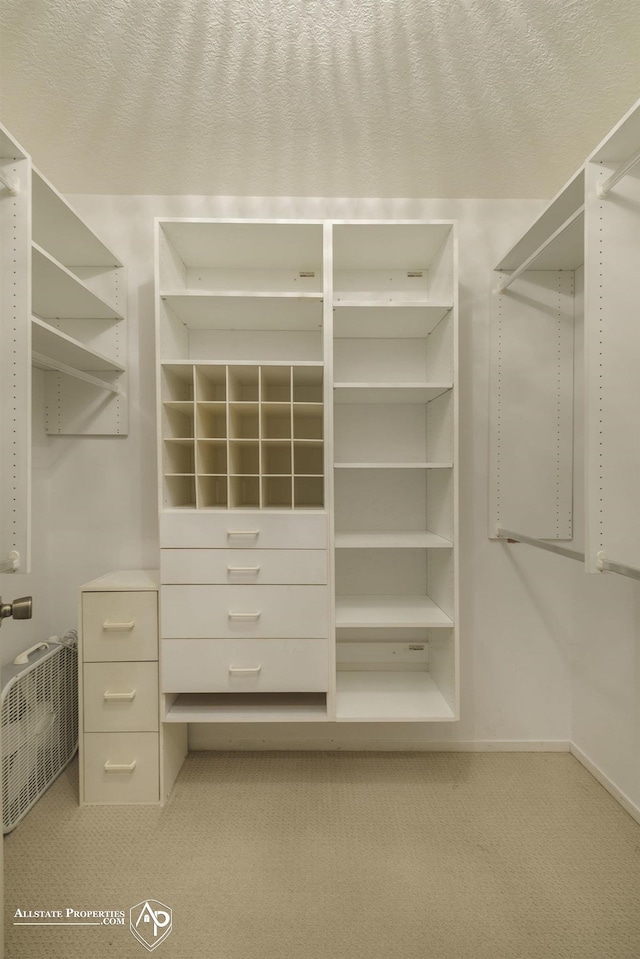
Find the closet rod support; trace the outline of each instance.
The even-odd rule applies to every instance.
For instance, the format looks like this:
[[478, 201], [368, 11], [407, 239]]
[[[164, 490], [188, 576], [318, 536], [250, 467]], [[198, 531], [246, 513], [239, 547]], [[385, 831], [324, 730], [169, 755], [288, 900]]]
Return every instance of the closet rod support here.
[[496, 530], [496, 537], [511, 543], [520, 543], [533, 546], [537, 548], [552, 552], [572, 559], [584, 562], [585, 558], [584, 553], [564, 547], [548, 541], [534, 538], [509, 530], [498, 527]]
[[604, 552], [598, 552], [597, 557], [597, 566], [599, 571], [604, 572], [611, 572], [620, 574], [629, 578], [640, 580], [640, 569], [608, 560]]
[[582, 205], [552, 234], [524, 261], [510, 274], [499, 281], [496, 289], [498, 293], [504, 292], [522, 273], [531, 268], [532, 264], [544, 253], [546, 249], [578, 220], [584, 213], [584, 205]]
[[10, 195], [15, 196], [19, 193], [19, 184], [18, 179], [14, 180], [2, 173], [0, 173], [0, 183], [7, 191]]
[[119, 394], [121, 391], [118, 385], [110, 383], [88, 373], [69, 366], [59, 361], [36, 352], [32, 352], [32, 361], [34, 366], [46, 370], [59, 372], [73, 377], [89, 383], [107, 391]]
[[605, 198], [613, 187], [634, 167], [640, 162], [640, 150], [639, 150], [622, 164], [604, 182], [596, 184], [596, 193], [599, 198]]

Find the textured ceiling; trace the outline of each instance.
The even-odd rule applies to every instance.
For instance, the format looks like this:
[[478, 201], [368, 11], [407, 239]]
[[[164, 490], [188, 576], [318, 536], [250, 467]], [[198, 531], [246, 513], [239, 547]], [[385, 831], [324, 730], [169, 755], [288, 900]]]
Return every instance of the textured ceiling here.
[[31, 154], [39, 168], [64, 192], [319, 196], [544, 197], [553, 195], [640, 94], [640, 11], [638, 0], [2, 0], [0, 7], [0, 119]]

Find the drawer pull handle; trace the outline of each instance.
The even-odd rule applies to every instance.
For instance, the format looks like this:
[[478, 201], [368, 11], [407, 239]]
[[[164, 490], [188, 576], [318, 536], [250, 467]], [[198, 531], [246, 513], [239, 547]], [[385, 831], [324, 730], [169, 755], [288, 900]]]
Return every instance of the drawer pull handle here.
[[227, 530], [227, 537], [252, 537], [256, 538], [259, 536], [260, 530]]
[[227, 566], [228, 573], [233, 574], [257, 574], [260, 570], [260, 565], [256, 566], [248, 566], [244, 567], [240, 566]]
[[254, 621], [259, 619], [261, 615], [261, 611], [249, 612], [239, 612], [229, 611], [228, 616], [229, 620], [236, 621], [240, 621], [249, 620]]
[[254, 667], [239, 667], [229, 666], [229, 673], [239, 675], [257, 675], [261, 670], [261, 665]]
[[105, 701], [133, 701], [136, 695], [136, 691], [135, 689], [129, 692], [117, 692], [105, 691], [103, 697]]
[[135, 620], [128, 622], [115, 622], [117, 623], [105, 622], [103, 624], [103, 630], [108, 631], [120, 631], [118, 632], [132, 631], [135, 625]]
[[137, 761], [133, 760], [131, 763], [127, 764], [126, 763], [120, 764], [111, 763], [107, 760], [104, 764], [104, 770], [107, 772], [133, 772], [136, 767]]

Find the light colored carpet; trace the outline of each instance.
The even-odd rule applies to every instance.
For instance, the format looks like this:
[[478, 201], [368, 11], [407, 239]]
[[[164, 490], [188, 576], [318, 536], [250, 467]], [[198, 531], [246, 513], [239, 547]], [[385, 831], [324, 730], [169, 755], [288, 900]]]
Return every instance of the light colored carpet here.
[[[77, 807], [77, 766], [73, 763], [5, 842], [5, 916], [8, 959], [140, 959], [149, 953], [129, 931], [129, 907], [152, 897], [173, 909], [173, 931], [152, 955], [165, 959], [637, 959], [640, 955], [640, 828], [569, 754], [321, 753], [190, 753], [169, 803], [164, 807]], [[13, 926], [15, 909], [69, 909], [126, 910], [127, 926]]]

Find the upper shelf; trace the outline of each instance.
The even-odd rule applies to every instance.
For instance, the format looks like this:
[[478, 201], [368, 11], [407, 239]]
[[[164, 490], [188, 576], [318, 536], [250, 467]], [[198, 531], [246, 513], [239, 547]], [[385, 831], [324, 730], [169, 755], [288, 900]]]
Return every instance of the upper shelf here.
[[[583, 218], [576, 216], [584, 203], [584, 170], [582, 167], [554, 198], [529, 229], [494, 268], [499, 271], [514, 271], [530, 259], [556, 234], [556, 238], [535, 261], [535, 268], [539, 270], [554, 269], [574, 270], [584, 262]], [[569, 223], [567, 229], [562, 228]]]
[[35, 169], [32, 169], [32, 226], [33, 240], [66, 267], [85, 266], [113, 268], [123, 266], [118, 259], [95, 235], [71, 206], [44, 176]]
[[277, 330], [315, 331], [322, 328], [322, 294], [310, 293], [275, 293], [267, 292], [248, 294], [230, 291], [201, 293], [193, 291], [187, 292], [168, 291], [161, 293], [161, 298], [187, 327], [192, 329]]
[[18, 159], [22, 160], [28, 158], [25, 152], [13, 138], [5, 128], [0, 125], [0, 160], [5, 160]]
[[391, 223], [362, 221], [358, 222], [334, 223], [333, 258], [337, 269], [347, 271], [381, 271], [392, 270], [416, 272], [429, 270], [441, 251], [452, 231], [452, 222], [443, 221], [426, 224], [417, 222]]
[[367, 300], [357, 301], [350, 297], [346, 299], [336, 299], [334, 306], [334, 338], [423, 338], [429, 335], [452, 309], [452, 302], [434, 304], [425, 302], [421, 304], [406, 302], [395, 302], [391, 304], [387, 302]]
[[32, 243], [32, 307], [35, 314], [46, 319], [123, 319], [123, 315], [90, 291], [81, 280], [37, 244]]

